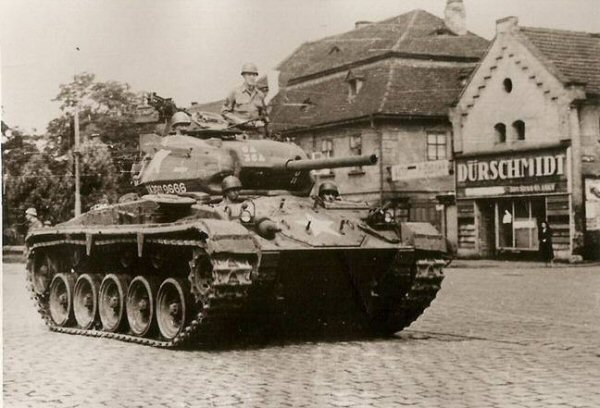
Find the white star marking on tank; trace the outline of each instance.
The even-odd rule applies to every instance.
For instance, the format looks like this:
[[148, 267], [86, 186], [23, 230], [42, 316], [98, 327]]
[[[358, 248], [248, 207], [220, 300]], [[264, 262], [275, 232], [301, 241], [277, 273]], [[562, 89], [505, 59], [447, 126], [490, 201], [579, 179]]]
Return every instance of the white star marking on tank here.
[[295, 221], [295, 223], [300, 225], [305, 228], [310, 220], [310, 229], [311, 233], [315, 236], [319, 236], [323, 232], [333, 235], [338, 236], [342, 236], [334, 229], [330, 227], [335, 222], [318, 218], [309, 214], [305, 214], [305, 220], [300, 219]]

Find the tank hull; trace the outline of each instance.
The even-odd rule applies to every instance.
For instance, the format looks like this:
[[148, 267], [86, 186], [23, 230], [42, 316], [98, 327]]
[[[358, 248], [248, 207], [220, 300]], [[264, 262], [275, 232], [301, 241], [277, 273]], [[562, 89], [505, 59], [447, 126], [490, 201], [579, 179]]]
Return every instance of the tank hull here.
[[[63, 333], [110, 338], [163, 348], [189, 347], [224, 344], [231, 340], [256, 340], [271, 336], [300, 337], [339, 335], [389, 335], [401, 330], [419, 317], [434, 299], [442, 283], [444, 262], [437, 253], [420, 254], [412, 247], [370, 236], [361, 238], [358, 228], [342, 237], [333, 235], [336, 243], [328, 242], [327, 233], [311, 229], [311, 240], [302, 240], [292, 225], [275, 240], [267, 240], [238, 221], [213, 218], [190, 218], [168, 223], [134, 223], [118, 225], [105, 213], [97, 216], [108, 224], [101, 225], [82, 220], [35, 232], [27, 238], [29, 287], [39, 313], [51, 330]], [[298, 230], [309, 231], [298, 222]], [[279, 223], [276, 213], [271, 217]], [[115, 213], [115, 208], [103, 210]], [[318, 217], [326, 218], [322, 210]]]

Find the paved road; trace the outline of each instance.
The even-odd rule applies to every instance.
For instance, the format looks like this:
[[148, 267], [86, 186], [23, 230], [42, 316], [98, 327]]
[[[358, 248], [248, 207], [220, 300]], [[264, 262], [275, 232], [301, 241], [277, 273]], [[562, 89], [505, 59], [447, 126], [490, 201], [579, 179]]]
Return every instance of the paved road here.
[[394, 339], [383, 341], [365, 341], [305, 343], [226, 351], [167, 351], [102, 339], [63, 335], [49, 332], [38, 317], [25, 291], [23, 264], [4, 265], [4, 407], [206, 407], [229, 406], [269, 407], [304, 406], [317, 407], [390, 407], [407, 406], [432, 407], [600, 407], [600, 268], [522, 268], [449, 269], [441, 291], [433, 304], [417, 322]]

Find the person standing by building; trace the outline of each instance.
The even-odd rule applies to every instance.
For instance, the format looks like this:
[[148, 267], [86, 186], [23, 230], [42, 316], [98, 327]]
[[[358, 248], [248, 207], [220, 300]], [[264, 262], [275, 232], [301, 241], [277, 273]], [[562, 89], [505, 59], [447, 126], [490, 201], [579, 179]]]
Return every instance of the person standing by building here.
[[540, 255], [543, 261], [547, 264], [553, 265], [554, 254], [553, 253], [552, 234], [552, 230], [546, 219], [541, 224], [538, 233], [539, 245], [539, 249]]
[[222, 116], [226, 119], [233, 125], [251, 125], [250, 121], [256, 129], [260, 129], [265, 127], [268, 122], [266, 105], [265, 104], [265, 95], [262, 91], [258, 89], [257, 83], [258, 71], [256, 65], [250, 63], [242, 65], [241, 74], [244, 79], [244, 83], [233, 90], [226, 99], [222, 108]]

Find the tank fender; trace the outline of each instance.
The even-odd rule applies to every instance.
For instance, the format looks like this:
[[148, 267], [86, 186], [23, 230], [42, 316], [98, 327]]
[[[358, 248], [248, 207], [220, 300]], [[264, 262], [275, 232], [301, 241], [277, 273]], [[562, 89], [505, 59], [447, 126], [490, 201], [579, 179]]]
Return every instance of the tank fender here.
[[400, 225], [402, 242], [411, 245], [416, 249], [428, 251], [447, 252], [446, 241], [443, 235], [437, 231], [433, 225], [423, 222], [402, 222]]
[[207, 220], [199, 222], [208, 236], [207, 243], [207, 252], [212, 253], [233, 253], [256, 254], [260, 254], [260, 248], [246, 228], [235, 222], [223, 220]]

